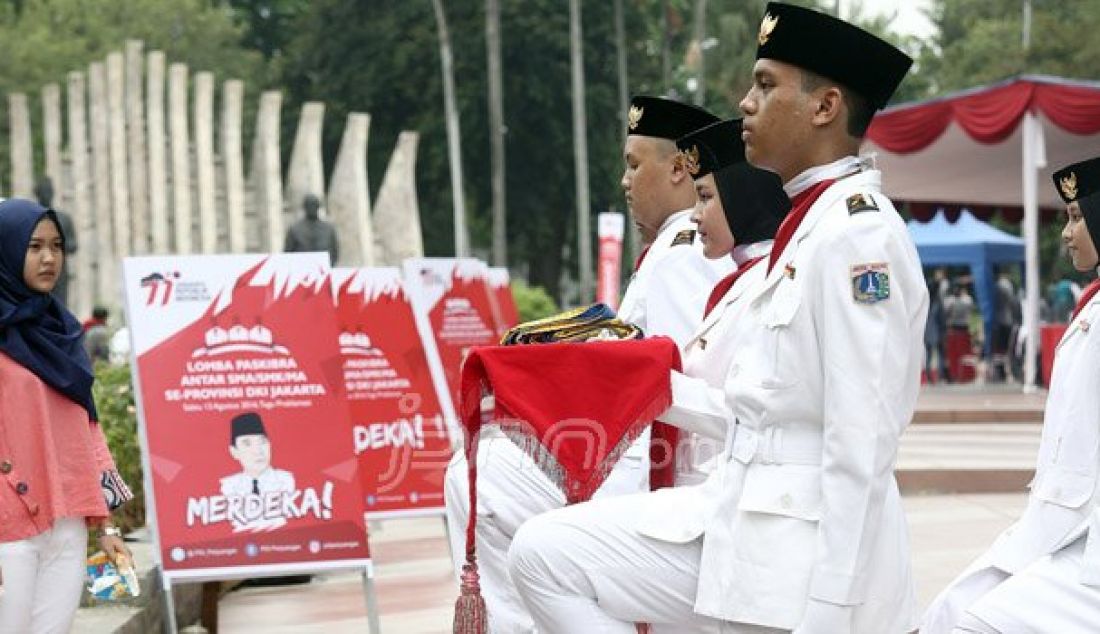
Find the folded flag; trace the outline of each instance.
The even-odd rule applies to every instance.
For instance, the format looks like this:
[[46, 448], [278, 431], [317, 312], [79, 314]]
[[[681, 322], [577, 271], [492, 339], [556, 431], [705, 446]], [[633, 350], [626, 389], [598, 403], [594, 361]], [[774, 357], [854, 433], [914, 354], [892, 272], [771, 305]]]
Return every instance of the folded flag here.
[[[469, 468], [469, 509], [477, 509], [476, 457], [481, 425], [499, 424], [563, 492], [569, 504], [589, 499], [610, 473], [619, 458], [652, 421], [671, 405], [670, 370], [681, 368], [678, 346], [670, 339], [662, 337], [642, 339], [640, 329], [615, 319], [613, 311], [600, 303], [546, 319], [519, 325], [506, 334], [502, 343], [556, 342], [552, 345], [508, 345], [473, 348], [463, 364], [458, 415], [465, 431], [465, 451]], [[481, 600], [475, 550], [475, 529], [477, 514], [471, 511], [466, 536], [466, 563], [463, 567], [461, 595], [456, 605], [454, 634], [480, 634], [486, 629], [485, 606]], [[671, 443], [661, 454], [669, 464], [675, 453], [676, 428], [660, 425], [668, 431], [660, 434], [654, 424], [653, 442]], [[494, 395], [495, 405], [491, 421], [482, 421], [481, 402], [484, 395]], [[674, 464], [654, 465], [669, 473], [663, 478], [651, 478], [651, 483], [671, 481]]]
[[570, 310], [553, 316], [520, 324], [507, 331], [502, 338], [501, 345], [508, 345], [570, 341], [577, 342], [595, 339], [633, 339], [640, 338], [644, 335], [638, 327], [617, 319], [615, 312], [605, 304], [597, 303], [589, 306]]

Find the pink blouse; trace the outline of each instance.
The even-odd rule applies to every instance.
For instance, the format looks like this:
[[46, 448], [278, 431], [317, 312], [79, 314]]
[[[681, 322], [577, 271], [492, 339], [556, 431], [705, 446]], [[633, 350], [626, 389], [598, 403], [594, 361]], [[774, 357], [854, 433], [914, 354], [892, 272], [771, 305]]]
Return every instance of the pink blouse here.
[[115, 467], [100, 426], [91, 421], [83, 408], [47, 385], [35, 375], [0, 351], [0, 542], [16, 541], [32, 537], [49, 529], [55, 520], [61, 518], [86, 518], [89, 522], [97, 523], [109, 515], [100, 483], [102, 472]]

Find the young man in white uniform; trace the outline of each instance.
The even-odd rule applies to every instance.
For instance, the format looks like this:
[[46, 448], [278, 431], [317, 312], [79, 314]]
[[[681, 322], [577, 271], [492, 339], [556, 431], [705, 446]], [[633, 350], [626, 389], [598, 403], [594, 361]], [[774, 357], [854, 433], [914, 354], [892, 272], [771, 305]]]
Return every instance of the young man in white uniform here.
[[591, 633], [634, 634], [633, 622], [652, 622], [655, 631], [684, 632], [720, 622], [723, 633], [794, 632], [798, 634], [905, 634], [917, 623], [905, 520], [893, 471], [899, 437], [912, 416], [917, 394], [928, 299], [919, 261], [905, 225], [881, 190], [879, 172], [865, 169], [855, 155], [872, 114], [886, 103], [912, 61], [891, 45], [830, 16], [789, 5], [770, 3], [761, 25], [753, 86], [741, 103], [747, 159], [780, 175], [793, 207], [777, 234], [763, 282], [749, 294], [744, 327], [737, 329], [736, 353], [722, 390], [675, 407], [661, 419], [691, 430], [708, 420], [729, 427], [721, 463], [703, 485], [589, 502], [546, 513], [526, 523], [515, 537], [509, 557], [511, 575], [542, 634]]
[[[1024, 515], [1001, 535], [990, 548], [941, 593], [926, 612], [921, 630], [923, 634], [971, 633], [994, 634], [1040, 633], [1083, 634], [1100, 631], [1100, 466], [1100, 298], [1097, 293], [1100, 281], [1094, 281], [1079, 300], [1069, 327], [1057, 347], [1035, 476]], [[1100, 262], [1096, 251], [1100, 241], [1100, 157], [1063, 168], [1054, 174], [1054, 183], [1067, 205], [1067, 221], [1062, 236], [1077, 271], [1095, 270]]]
[[[647, 336], [667, 335], [682, 346], [699, 325], [709, 291], [721, 277], [732, 270], [731, 260], [712, 262], [705, 258], [689, 217], [695, 201], [694, 185], [677, 152], [675, 138], [719, 120], [698, 107], [660, 98], [638, 96], [632, 101], [624, 155], [626, 166], [622, 182], [633, 220], [647, 246], [621, 304], [618, 317], [641, 327]], [[508, 576], [506, 556], [514, 533], [531, 517], [566, 504], [564, 495], [538, 468], [533, 461], [495, 426], [486, 426], [479, 443], [477, 545], [481, 590], [487, 606], [490, 633], [517, 634], [533, 631], [533, 625]], [[459, 451], [448, 467], [445, 482], [448, 529], [457, 574], [465, 560], [465, 537], [469, 508], [468, 463]], [[641, 492], [649, 489], [649, 432], [645, 432], [631, 445], [595, 497]]]

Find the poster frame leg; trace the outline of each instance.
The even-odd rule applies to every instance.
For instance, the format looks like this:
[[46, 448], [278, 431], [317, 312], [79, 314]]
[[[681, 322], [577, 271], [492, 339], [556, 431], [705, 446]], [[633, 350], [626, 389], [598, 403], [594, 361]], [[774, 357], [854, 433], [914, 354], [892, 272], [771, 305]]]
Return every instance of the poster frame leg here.
[[371, 568], [363, 568], [362, 575], [369, 627], [370, 634], [381, 634], [380, 617], [372, 570]]
[[160, 573], [162, 580], [162, 589], [165, 613], [164, 626], [166, 634], [178, 634], [178, 627], [176, 619], [174, 598], [172, 588], [172, 582], [161, 567]]

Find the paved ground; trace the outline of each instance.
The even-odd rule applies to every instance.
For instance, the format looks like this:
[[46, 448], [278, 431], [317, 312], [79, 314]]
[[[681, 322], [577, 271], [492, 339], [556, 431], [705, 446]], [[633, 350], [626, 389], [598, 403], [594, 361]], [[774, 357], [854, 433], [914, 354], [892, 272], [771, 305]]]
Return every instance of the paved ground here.
[[[907, 430], [899, 453], [898, 470], [905, 489], [904, 502], [910, 526], [914, 568], [921, 604], [926, 604], [1021, 512], [1026, 501], [1023, 485], [1029, 479], [1040, 434], [1044, 393], [1022, 394], [1017, 386], [986, 386], [979, 392], [971, 386], [944, 386], [922, 390], [914, 425]], [[451, 631], [452, 606], [458, 590], [451, 569], [442, 518], [424, 518], [373, 523], [370, 529], [383, 633], [390, 634], [444, 634]], [[367, 620], [360, 578], [352, 574], [318, 577], [312, 585], [275, 588], [243, 588], [229, 594], [220, 602], [220, 631], [229, 634], [258, 632], [338, 634], [344, 632], [364, 632]], [[923, 491], [946, 489], [954, 494], [919, 494]], [[1009, 493], [967, 493], [992, 489]]]
[[[1025, 484], [1030, 478], [1040, 434], [1045, 393], [1023, 394], [1018, 385], [934, 386], [921, 392], [913, 425], [906, 430], [899, 452], [898, 471], [911, 533], [912, 559], [922, 606], [971, 561], [1020, 513], [1026, 501]], [[387, 634], [443, 634], [451, 631], [452, 607], [457, 594], [441, 517], [371, 522], [370, 533], [382, 630]], [[310, 585], [238, 588], [220, 601], [220, 631], [226, 634], [272, 633], [277, 634], [359, 634], [367, 631], [366, 607], [360, 578], [354, 574], [318, 575]], [[129, 617], [126, 607], [82, 609], [74, 632], [93, 634], [111, 632]]]
[[[452, 605], [457, 594], [441, 519], [425, 518], [405, 520], [389, 520], [372, 532], [382, 630], [387, 634], [446, 634], [451, 631]], [[923, 606], [994, 539], [1021, 511], [1026, 500], [1023, 493], [940, 496], [907, 496], [904, 501], [910, 525], [914, 567], [920, 601]], [[333, 634], [365, 632], [367, 623], [361, 581], [356, 575], [343, 574], [317, 578], [311, 585], [274, 588], [243, 588], [228, 594], [220, 603], [220, 631], [227, 634], [262, 632], [276, 634], [306, 633]]]

